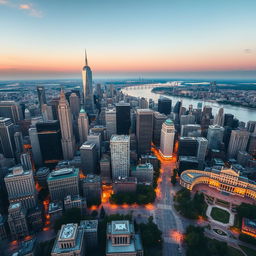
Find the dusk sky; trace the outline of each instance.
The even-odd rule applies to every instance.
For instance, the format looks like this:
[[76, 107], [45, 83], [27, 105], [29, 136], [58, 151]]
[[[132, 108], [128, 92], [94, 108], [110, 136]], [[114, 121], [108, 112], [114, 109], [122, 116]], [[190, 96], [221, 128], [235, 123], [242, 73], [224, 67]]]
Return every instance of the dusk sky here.
[[252, 79], [256, 78], [256, 0], [250, 0], [115, 0], [13, 0], [0, 0], [0, 80], [13, 79], [81, 78], [81, 68], [84, 63], [84, 49], [87, 49], [89, 63], [95, 78], [139, 77], [166, 78], [205, 78], [209, 77], [222, 78], [244, 78]]

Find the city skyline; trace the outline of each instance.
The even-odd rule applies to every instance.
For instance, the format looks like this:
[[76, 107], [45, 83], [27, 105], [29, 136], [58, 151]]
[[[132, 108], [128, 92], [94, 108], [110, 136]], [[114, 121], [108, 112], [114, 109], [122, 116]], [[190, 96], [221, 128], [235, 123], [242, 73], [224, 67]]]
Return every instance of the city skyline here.
[[198, 0], [192, 3], [188, 1], [142, 1], [138, 3], [134, 1], [124, 2], [112, 0], [107, 3], [92, 1], [76, 1], [76, 4], [67, 0], [64, 5], [57, 1], [53, 2], [45, 1], [19, 2], [15, 0], [0, 0], [0, 22], [7, 25], [1, 30], [2, 43], [0, 50], [0, 80], [30, 79], [73, 78], [81, 78], [81, 68], [84, 64], [83, 51], [87, 49], [89, 61], [95, 78], [200, 78], [204, 79], [213, 78], [256, 79], [256, 36], [254, 32], [256, 20], [252, 19], [255, 2], [250, 0], [244, 1], [217, 1], [213, 3]]

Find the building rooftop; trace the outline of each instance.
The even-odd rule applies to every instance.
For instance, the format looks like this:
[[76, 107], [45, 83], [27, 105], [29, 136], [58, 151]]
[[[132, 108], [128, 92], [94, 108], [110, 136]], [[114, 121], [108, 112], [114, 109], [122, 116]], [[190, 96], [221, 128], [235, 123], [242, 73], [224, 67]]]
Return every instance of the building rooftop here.
[[60, 241], [61, 240], [73, 239], [75, 238], [75, 234], [78, 227], [78, 225], [73, 223], [69, 223], [71, 224], [62, 225], [58, 240]]
[[92, 142], [88, 142], [88, 141], [84, 143], [83, 143], [80, 148], [80, 150], [87, 149], [91, 149], [96, 146], [96, 144]]
[[137, 178], [135, 177], [119, 177], [119, 178], [114, 180], [113, 182], [116, 184], [119, 183], [119, 184], [122, 183], [137, 183]]
[[63, 169], [56, 170], [50, 173], [50, 175], [48, 177], [47, 181], [50, 181], [62, 179], [66, 178], [75, 177], [77, 176], [78, 178], [79, 173], [79, 169], [77, 168], [61, 168]]
[[84, 232], [93, 232], [97, 231], [98, 225], [98, 220], [83, 220], [80, 222], [80, 226], [84, 228], [83, 229], [86, 231]]
[[96, 175], [90, 174], [86, 176], [83, 180], [84, 183], [100, 183], [101, 181], [101, 177], [98, 175]]
[[49, 207], [48, 212], [50, 213], [54, 213], [52, 212], [58, 211], [63, 209], [62, 204], [62, 202], [51, 202], [49, 203]]
[[120, 142], [118, 141], [123, 142], [129, 142], [130, 136], [128, 135], [112, 135], [110, 141], [111, 142]]
[[173, 121], [171, 119], [167, 119], [165, 122], [165, 124], [169, 126], [174, 125]]
[[19, 256], [26, 256], [31, 254], [31, 256], [33, 252], [34, 252], [36, 244], [36, 238], [33, 238], [33, 239], [25, 241], [24, 240], [21, 244], [21, 247], [18, 253]]

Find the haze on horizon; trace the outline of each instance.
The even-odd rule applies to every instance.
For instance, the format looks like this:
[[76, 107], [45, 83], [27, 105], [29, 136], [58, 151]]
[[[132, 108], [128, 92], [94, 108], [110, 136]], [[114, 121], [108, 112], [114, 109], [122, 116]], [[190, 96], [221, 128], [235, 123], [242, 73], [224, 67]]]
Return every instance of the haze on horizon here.
[[0, 0], [1, 45], [0, 50], [0, 80], [68, 78], [80, 78], [82, 66], [84, 65], [84, 47], [87, 49], [89, 64], [92, 69], [94, 78], [127, 78], [131, 77], [156, 78], [185, 78], [256, 79], [256, 20], [255, 16], [256, 0], [217, 0], [213, 1], [197, 0], [132, 0], [128, 1], [112, 0], [64, 0], [24, 1], [14, 0]]

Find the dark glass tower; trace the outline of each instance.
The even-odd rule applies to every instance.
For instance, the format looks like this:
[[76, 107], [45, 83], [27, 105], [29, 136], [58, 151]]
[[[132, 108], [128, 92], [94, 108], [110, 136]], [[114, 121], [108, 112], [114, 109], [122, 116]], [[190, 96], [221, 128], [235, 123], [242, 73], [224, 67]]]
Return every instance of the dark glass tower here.
[[116, 130], [118, 135], [128, 135], [129, 133], [130, 128], [131, 124], [130, 109], [130, 103], [127, 103], [121, 102], [116, 104]]
[[161, 114], [169, 115], [171, 113], [172, 107], [172, 100], [165, 97], [160, 97], [158, 101], [158, 112], [163, 113]]
[[37, 131], [38, 135], [39, 143], [43, 161], [46, 164], [56, 163], [60, 160], [63, 159], [62, 147], [61, 142], [61, 134], [60, 125], [59, 121], [55, 120], [54, 121], [50, 121], [42, 123], [37, 123], [36, 126]]
[[179, 156], [197, 156], [198, 148], [198, 142], [196, 138], [194, 137], [180, 137], [179, 143], [179, 147], [178, 152]]
[[46, 101], [45, 90], [44, 86], [37, 86], [38, 99], [39, 103], [40, 111], [41, 109], [43, 104], [46, 104]]

